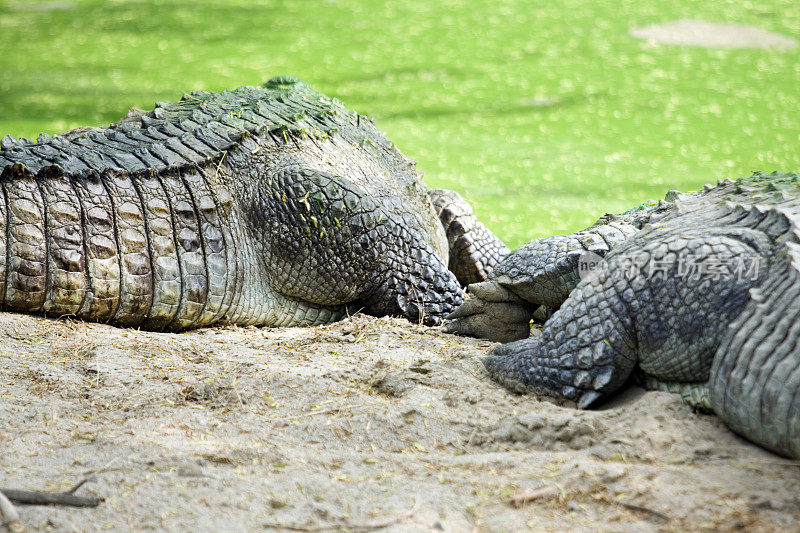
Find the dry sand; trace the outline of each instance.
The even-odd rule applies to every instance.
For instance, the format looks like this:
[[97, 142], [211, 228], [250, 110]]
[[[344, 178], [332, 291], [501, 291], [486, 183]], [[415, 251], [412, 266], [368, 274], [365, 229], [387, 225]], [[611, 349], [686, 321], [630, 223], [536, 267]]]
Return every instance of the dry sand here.
[[767, 31], [752, 25], [708, 22], [689, 19], [683, 19], [678, 21], [664, 24], [657, 24], [631, 30], [631, 35], [644, 39], [654, 45], [662, 44], [696, 46], [712, 48], [772, 48], [783, 50], [794, 48], [798, 44], [796, 39]]
[[488, 380], [478, 359], [491, 344], [458, 337], [396, 319], [359, 316], [325, 327], [269, 329], [213, 328], [181, 334], [153, 333], [4, 313], [0, 317], [0, 487], [61, 492], [87, 476], [94, 477], [77, 492], [106, 498], [98, 508], [17, 507], [28, 531], [159, 530], [186, 531], [304, 530], [383, 531], [574, 531], [797, 530], [800, 519], [800, 467], [736, 437], [713, 416], [695, 413], [673, 395], [630, 388], [602, 410], [582, 412], [532, 397], [512, 394]]

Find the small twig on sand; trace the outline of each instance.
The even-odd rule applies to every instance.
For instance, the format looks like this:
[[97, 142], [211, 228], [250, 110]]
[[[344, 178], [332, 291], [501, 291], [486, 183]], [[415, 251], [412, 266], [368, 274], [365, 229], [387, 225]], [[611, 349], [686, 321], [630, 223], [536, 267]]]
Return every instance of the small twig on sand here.
[[63, 494], [73, 494], [82, 486], [87, 482], [89, 481], [93, 481], [96, 479], [94, 475], [89, 475], [77, 483]]
[[612, 503], [626, 508], [630, 510], [645, 513], [650, 515], [663, 521], [669, 521], [670, 517], [665, 514], [650, 508], [638, 505], [617, 500], [607, 499], [603, 499], [608, 503]]
[[540, 499], [556, 495], [560, 493], [559, 487], [555, 485], [549, 485], [534, 490], [521, 492], [514, 494], [509, 500], [510, 504], [515, 507], [520, 507], [527, 503]]
[[293, 415], [268, 419], [269, 422], [273, 422], [289, 420], [320, 415], [338, 413], [338, 412], [355, 408], [360, 406], [353, 404], [351, 405], [346, 405], [322, 410], [310, 411]]
[[[512, 496], [508, 501], [513, 507], [520, 507], [528, 503], [538, 500], [557, 496], [561, 498], [565, 498], [564, 487], [576, 479], [576, 475], [572, 475], [563, 480], [560, 484], [554, 484], [548, 485], [532, 490], [519, 492]], [[657, 519], [664, 521], [669, 521], [670, 517], [662, 512], [646, 507], [612, 498], [604, 494], [597, 494], [592, 497], [597, 501], [608, 504], [621, 506], [629, 510], [647, 514]]]
[[579, 477], [577, 474], [572, 474], [563, 479], [561, 482], [548, 485], [532, 490], [519, 492], [513, 495], [508, 501], [513, 507], [520, 507], [527, 503], [540, 499], [547, 498], [558, 495], [563, 496], [566, 487]]
[[281, 523], [264, 523], [262, 526], [268, 529], [286, 529], [295, 531], [314, 532], [341, 529], [369, 531], [382, 529], [401, 522], [411, 517], [418, 511], [420, 504], [419, 499], [415, 497], [415, 502], [411, 509], [401, 514], [387, 520], [363, 523], [354, 523], [342, 522], [334, 524], [316, 526], [312, 525], [285, 524]]
[[21, 533], [25, 531], [24, 525], [20, 522], [20, 518], [18, 512], [9, 499], [1, 490], [0, 492], [0, 525], [9, 531], [15, 533]]
[[[113, 457], [110, 461], [100, 468], [87, 470], [83, 474], [88, 480], [94, 478], [93, 474], [97, 474], [105, 472], [112, 470], [112, 465], [118, 461], [120, 457]], [[121, 468], [117, 467], [115, 469], [119, 470]], [[74, 490], [70, 491], [74, 493]]]
[[470, 434], [467, 440], [464, 444], [463, 446], [466, 447], [471, 445], [473, 438], [477, 435], [478, 429], [476, 426]]
[[69, 492], [61, 493], [56, 493], [33, 491], [28, 491], [0, 488], [0, 492], [4, 493], [10, 501], [19, 505], [59, 505], [77, 507], [96, 507], [104, 500], [101, 498], [77, 496]]

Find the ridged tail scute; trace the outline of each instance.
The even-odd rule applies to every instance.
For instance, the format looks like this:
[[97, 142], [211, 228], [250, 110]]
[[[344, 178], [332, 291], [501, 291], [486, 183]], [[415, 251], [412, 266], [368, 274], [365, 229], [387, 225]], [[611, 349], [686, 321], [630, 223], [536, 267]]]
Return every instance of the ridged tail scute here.
[[739, 317], [728, 329], [728, 334], [717, 351], [710, 375], [711, 403], [717, 415], [734, 431], [763, 446], [787, 457], [800, 458], [800, 246], [789, 241], [785, 253], [771, 266], [768, 280], [761, 288], [753, 290], [753, 298]]
[[87, 293], [88, 284], [83, 230], [82, 209], [71, 182], [61, 167], [53, 166], [42, 169], [37, 176], [41, 191], [46, 220], [47, 278], [45, 302], [41, 309], [45, 313], [59, 316], [66, 315], [75, 315], [79, 312]]
[[109, 194], [114, 215], [114, 233], [119, 257], [120, 279], [120, 291], [119, 304], [111, 321], [117, 325], [134, 327], [139, 326], [150, 310], [153, 300], [153, 281], [150, 255], [148, 248], [148, 239], [144, 222], [145, 216], [141, 198], [134, 185], [129, 173], [110, 170], [103, 173], [101, 179]]
[[151, 259], [153, 299], [147, 314], [139, 326], [147, 329], [164, 329], [172, 322], [179, 309], [181, 292], [181, 279], [175, 231], [170, 200], [158, 176], [152, 171], [140, 175], [136, 181], [143, 208], [144, 224], [149, 237], [146, 250]]
[[208, 290], [206, 269], [198, 219], [191, 194], [182, 180], [180, 170], [171, 167], [158, 175], [166, 195], [172, 215], [173, 228], [178, 258], [178, 266], [181, 282], [177, 285], [180, 291], [178, 299], [179, 303], [176, 317], [167, 327], [171, 329], [185, 329], [198, 320], [202, 314]]
[[[232, 275], [228, 276], [229, 272], [233, 273], [235, 260], [232, 235], [230, 226], [221, 222], [228, 215], [232, 201], [230, 194], [225, 189], [214, 194], [207, 180], [207, 173], [200, 167], [192, 165], [183, 171], [182, 178], [192, 198], [192, 204], [195, 208], [205, 263], [207, 286], [205, 304], [202, 312], [192, 326], [200, 326], [216, 323], [230, 306], [231, 300]], [[216, 169], [214, 165], [207, 166]]]
[[6, 213], [6, 275], [4, 280], [5, 290], [3, 308], [28, 312], [39, 312], [45, 303], [47, 280], [47, 242], [45, 228], [45, 214], [41, 191], [33, 174], [22, 163], [6, 166], [0, 178], [5, 197]]
[[83, 237], [88, 285], [84, 300], [78, 313], [79, 317], [87, 317], [100, 322], [109, 322], [114, 316], [119, 306], [121, 277], [117, 240], [115, 236], [115, 218], [110, 197], [101, 177], [96, 171], [88, 171], [83, 178], [72, 180], [77, 198], [81, 206]]
[[4, 187], [3, 183], [7, 180], [0, 174], [0, 309], [4, 308], [6, 289], [7, 270], [8, 262], [7, 250], [8, 234], [7, 215], [8, 211], [7, 200], [7, 196], [4, 191]]

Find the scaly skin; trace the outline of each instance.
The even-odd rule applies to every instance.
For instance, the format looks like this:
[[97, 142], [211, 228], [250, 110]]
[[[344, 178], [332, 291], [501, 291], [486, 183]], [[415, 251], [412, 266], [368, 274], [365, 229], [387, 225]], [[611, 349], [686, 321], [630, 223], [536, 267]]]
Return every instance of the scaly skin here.
[[[580, 408], [590, 407], [614, 392], [636, 371], [646, 386], [676, 392], [692, 404], [712, 409], [734, 430], [754, 442], [789, 457], [800, 457], [800, 268], [800, 178], [794, 174], [756, 174], [749, 179], [723, 183], [699, 193], [668, 195], [675, 203], [643, 212], [647, 222], [634, 234], [611, 247], [605, 258], [607, 267], [575, 284], [577, 264], [558, 263], [560, 270], [547, 266], [564, 251], [547, 252], [547, 240], [526, 246], [543, 252], [527, 265], [512, 254], [507, 261], [516, 268], [528, 269], [512, 275], [505, 262], [500, 264], [488, 282], [509, 277], [497, 286], [511, 290], [527, 306], [559, 304], [553, 294], [569, 294], [538, 335], [492, 348], [484, 363], [492, 378], [515, 390], [574, 400]], [[458, 309], [453, 330], [469, 333], [472, 323], [484, 327], [479, 314], [464, 314]], [[578, 240], [573, 236], [555, 239], [559, 242]], [[548, 277], [541, 272], [557, 272]]]
[[[136, 112], [105, 129], [81, 128], [53, 137], [42, 135], [36, 143], [5, 137], [0, 143], [1, 197], [0, 206], [0, 302], [3, 310], [75, 316], [82, 319], [156, 330], [179, 330], [223, 323], [276, 326], [317, 324], [336, 320], [351, 310], [363, 309], [373, 314], [394, 314], [433, 324], [463, 301], [459, 283], [448, 269], [447, 237], [413, 162], [403, 156], [370, 121], [294, 79], [277, 77], [261, 87], [246, 87], [220, 93], [194, 92], [176, 103], [158, 103], [152, 112]], [[477, 221], [467, 220], [453, 231], [481, 233]], [[496, 238], [489, 246], [503, 246]]]
[[664, 215], [672, 204], [662, 202], [637, 207], [620, 215], [606, 215], [589, 228], [571, 235], [560, 235], [531, 241], [509, 254], [487, 274], [485, 281], [469, 285], [470, 298], [447, 318], [451, 320], [444, 326], [448, 332], [475, 336], [499, 342], [508, 342], [529, 337], [530, 323], [540, 309], [547, 315], [562, 304], [579, 282], [578, 263], [582, 255], [590, 252], [602, 258], [613, 248], [641, 229], [643, 225]]
[[449, 248], [449, 266], [463, 286], [485, 280], [493, 270], [509, 253], [509, 249], [489, 230], [476, 218], [470, 205], [455, 191], [443, 189], [430, 189], [428, 194], [438, 214], [441, 223], [445, 229]]

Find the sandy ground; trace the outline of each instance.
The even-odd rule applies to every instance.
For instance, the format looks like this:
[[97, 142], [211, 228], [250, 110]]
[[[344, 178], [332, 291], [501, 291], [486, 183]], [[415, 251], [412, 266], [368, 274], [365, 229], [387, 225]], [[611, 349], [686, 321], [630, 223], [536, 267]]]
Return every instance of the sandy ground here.
[[573, 530], [578, 531], [797, 530], [800, 522], [800, 467], [746, 442], [729, 432], [714, 416], [697, 414], [672, 395], [630, 388], [601, 410], [582, 412], [532, 397], [512, 394], [487, 379], [478, 358], [491, 344], [458, 337], [396, 319], [359, 316], [325, 327], [270, 329], [213, 328], [181, 334], [155, 333], [0, 313], [0, 487], [61, 492], [88, 476], [92, 478], [77, 493], [106, 498], [97, 509], [18, 506], [27, 531], [163, 530], [186, 531], [340, 530], [345, 531], [458, 531]]
[[797, 46], [798, 42], [793, 38], [767, 31], [752, 25], [708, 22], [689, 19], [684, 19], [670, 23], [657, 24], [630, 30], [632, 35], [646, 40], [651, 44], [682, 45], [715, 48], [773, 48], [781, 50], [791, 49]]

